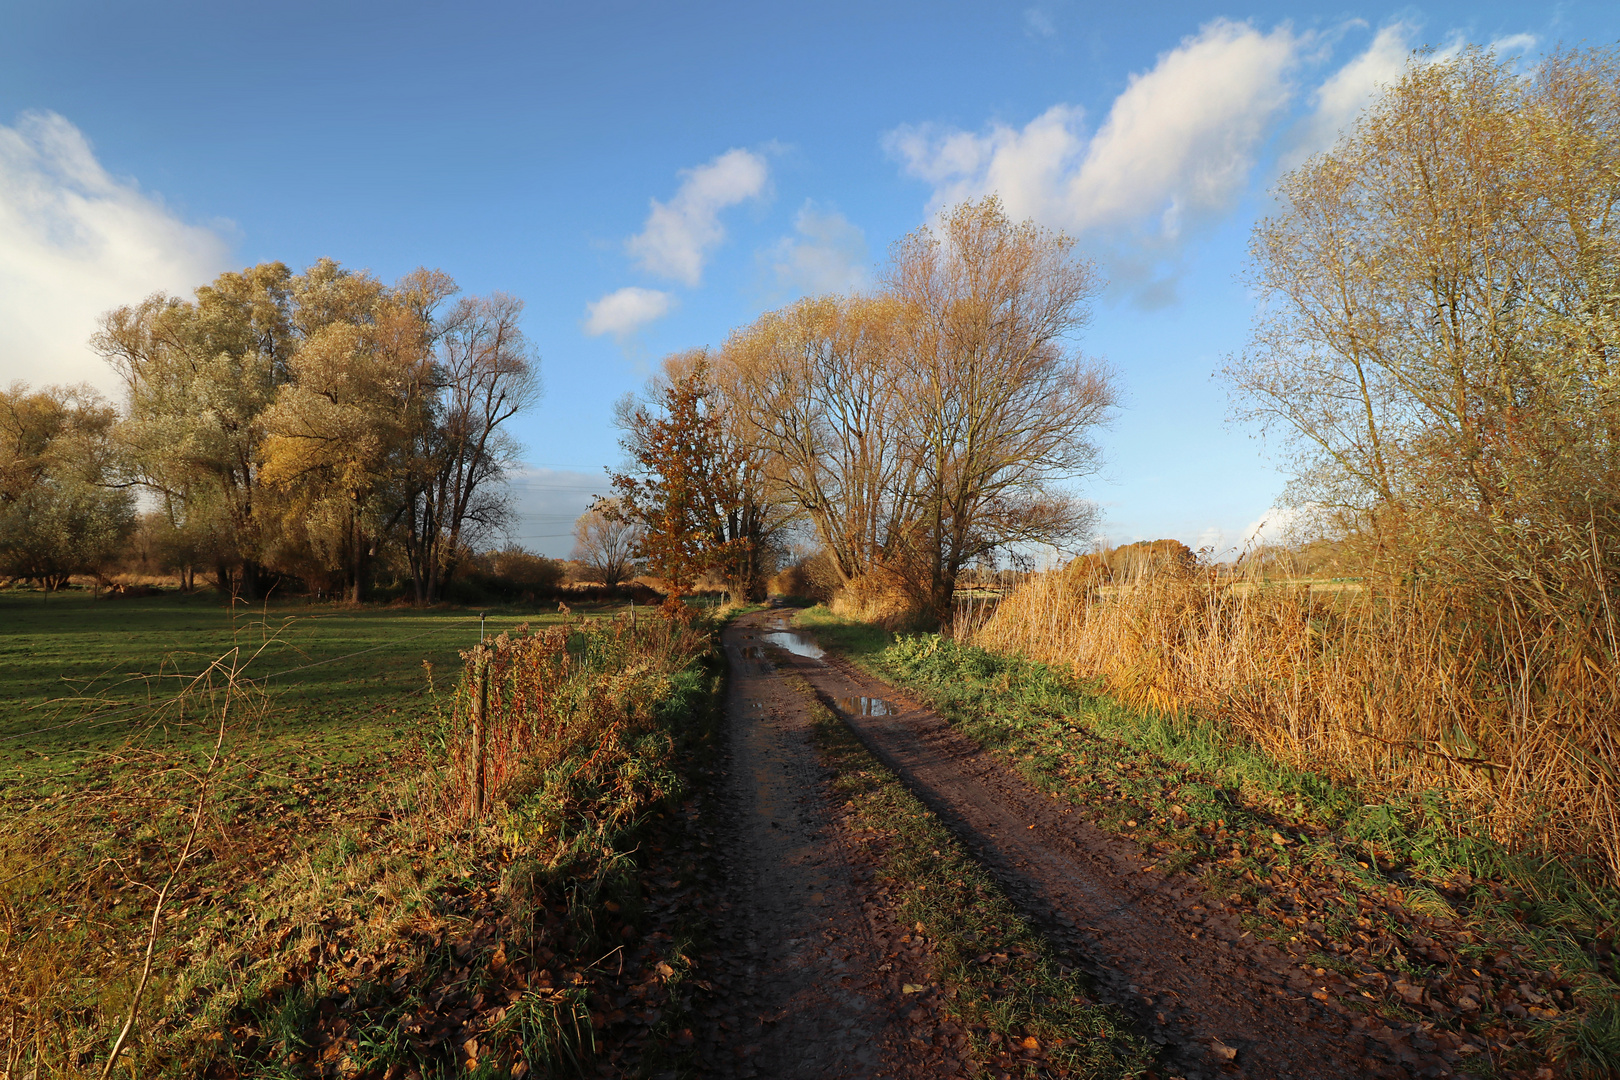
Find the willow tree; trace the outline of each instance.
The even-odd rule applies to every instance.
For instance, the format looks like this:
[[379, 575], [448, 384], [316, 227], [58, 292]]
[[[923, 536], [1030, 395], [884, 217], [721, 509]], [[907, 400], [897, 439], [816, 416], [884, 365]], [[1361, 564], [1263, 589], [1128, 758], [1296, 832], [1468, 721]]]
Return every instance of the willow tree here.
[[1072, 239], [1031, 222], [1013, 222], [995, 197], [954, 207], [936, 226], [922, 228], [898, 243], [883, 288], [898, 310], [893, 375], [902, 388], [904, 441], [917, 473], [913, 485], [908, 580], [929, 622], [949, 626], [957, 578], [965, 568], [1000, 549], [1035, 544], [1067, 545], [1087, 536], [1094, 522], [1094, 506], [1072, 495], [1066, 484], [1095, 471], [1101, 458], [1092, 437], [1116, 403], [1111, 372], [1076, 349], [1074, 339], [1090, 320], [1089, 302], [1103, 284], [1093, 264], [1078, 252]]
[[161, 295], [107, 313], [92, 344], [123, 378], [128, 398], [122, 435], [141, 480], [187, 523], [223, 539], [217, 572], [223, 586], [234, 571], [241, 591], [250, 598], [260, 594], [266, 578], [265, 563], [274, 545], [275, 515], [266, 507], [262, 482], [263, 418], [277, 391], [288, 380], [290, 359], [299, 341], [291, 318], [293, 274], [277, 261], [222, 275], [196, 291], [194, 301]]
[[49, 590], [63, 586], [72, 574], [96, 572], [120, 553], [135, 524], [134, 500], [125, 483], [121, 456], [111, 437], [117, 412], [88, 387], [47, 387], [33, 392], [17, 382], [0, 393], [0, 575], [36, 580]]
[[883, 298], [830, 296], [805, 299], [780, 311], [769, 312], [731, 336], [716, 362], [716, 378], [728, 388], [728, 398], [744, 404], [737, 410], [766, 456], [766, 471], [779, 497], [797, 507], [811, 524], [841, 587], [880, 574], [903, 553], [914, 511], [919, 466], [907, 439], [908, 391], [894, 349], [900, 321], [897, 305]]
[[1593, 619], [1608, 608], [1600, 595], [1620, 579], [1620, 113], [1620, 57], [1608, 49], [1554, 54], [1529, 79], [1484, 49], [1439, 62], [1419, 57], [1332, 148], [1284, 177], [1277, 188], [1281, 210], [1255, 227], [1251, 279], [1260, 299], [1252, 346], [1227, 369], [1238, 413], [1279, 433], [1292, 453], [1292, 500], [1322, 512], [1396, 574], [1468, 587], [1486, 609], [1508, 601], [1559, 618]]
[[345, 271], [324, 259], [296, 281], [294, 291], [302, 340], [289, 361], [289, 378], [266, 413], [263, 479], [282, 496], [285, 531], [300, 537], [318, 568], [341, 574], [349, 600], [361, 601], [370, 566], [391, 522], [399, 518], [411, 480], [409, 447], [432, 422], [429, 401], [431, 328], [421, 320], [419, 308], [368, 274]]

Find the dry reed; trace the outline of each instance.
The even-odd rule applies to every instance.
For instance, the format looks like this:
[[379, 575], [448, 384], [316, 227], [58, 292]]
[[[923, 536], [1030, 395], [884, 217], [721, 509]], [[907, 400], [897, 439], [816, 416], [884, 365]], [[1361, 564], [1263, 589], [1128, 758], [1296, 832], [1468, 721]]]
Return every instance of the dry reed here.
[[1224, 580], [1206, 572], [1158, 572], [1104, 587], [1089, 565], [1079, 560], [1069, 569], [1035, 576], [1003, 601], [987, 622], [963, 629], [983, 647], [1019, 653], [1100, 681], [1107, 692], [1134, 707], [1196, 716], [1239, 732], [1279, 760], [1386, 794], [1441, 791], [1464, 812], [1457, 821], [1513, 848], [1599, 857], [1613, 880], [1620, 877], [1620, 744], [1614, 722], [1618, 672], [1569, 639], [1568, 624], [1537, 623], [1506, 598], [1495, 620], [1483, 619], [1438, 591], [1371, 587], [1358, 591], [1313, 591], [1310, 585]]

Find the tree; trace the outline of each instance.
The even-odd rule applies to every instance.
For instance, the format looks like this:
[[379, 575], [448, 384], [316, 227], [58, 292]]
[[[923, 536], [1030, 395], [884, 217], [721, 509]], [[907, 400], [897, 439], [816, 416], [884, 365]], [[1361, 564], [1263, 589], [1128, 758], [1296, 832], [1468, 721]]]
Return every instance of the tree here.
[[307, 578], [340, 577], [357, 600], [385, 543], [403, 546], [418, 603], [434, 602], [470, 545], [503, 523], [506, 503], [498, 483], [516, 459], [517, 445], [502, 426], [539, 392], [530, 351], [519, 325], [523, 304], [512, 296], [467, 297], [440, 313], [457, 286], [441, 272], [418, 269], [391, 286], [324, 258], [297, 276], [276, 262], [222, 275], [190, 301], [162, 296], [108, 313], [93, 343], [125, 378], [129, 405], [122, 433], [142, 483], [158, 495], [176, 535], [191, 552], [215, 551], [220, 582], [258, 596], [274, 570]]
[[[297, 341], [292, 318], [291, 272], [279, 261], [221, 275], [211, 284], [198, 289], [193, 303], [157, 294], [136, 306], [120, 308], [106, 314], [92, 344], [125, 380], [128, 413], [121, 434], [142, 483], [165, 498], [187, 523], [222, 535], [236, 565], [242, 594], [256, 598], [265, 584], [265, 560], [274, 543], [274, 515], [267, 513], [261, 497], [263, 417], [279, 387], [286, 382]], [[232, 571], [222, 560], [216, 570], [223, 586]]]
[[766, 456], [766, 471], [774, 489], [808, 519], [825, 549], [838, 583], [845, 587], [897, 560], [914, 505], [918, 466], [906, 438], [907, 388], [896, 363], [894, 336], [899, 324], [897, 305], [885, 298], [817, 297], [768, 314], [730, 337], [716, 365], [718, 378], [734, 401], [745, 403], [738, 411]]
[[666, 359], [664, 378], [653, 385], [650, 406], [628, 398], [620, 404], [618, 422], [624, 434], [621, 443], [633, 462], [632, 472], [610, 476], [625, 515], [642, 529], [637, 553], [647, 561], [648, 570], [670, 581], [676, 596], [688, 590], [707, 572], [719, 575], [733, 600], [763, 596], [769, 556], [785, 520], [782, 508], [769, 501], [765, 480], [764, 459], [755, 444], [740, 437], [742, 426], [736, 411], [728, 411], [722, 392], [712, 378], [708, 352], [699, 350]]
[[1483, 610], [1510, 603], [1558, 618], [1605, 608], [1603, 583], [1620, 579], [1620, 185], [1620, 59], [1614, 49], [1554, 54], [1528, 79], [1487, 51], [1475, 49], [1446, 62], [1417, 59], [1335, 146], [1282, 179], [1278, 191], [1282, 211], [1255, 227], [1251, 279], [1261, 299], [1251, 348], [1226, 368], [1237, 414], [1281, 435], [1292, 453], [1291, 501], [1318, 510], [1392, 574], [1468, 586]]
[[49, 387], [30, 393], [22, 383], [0, 392], [0, 574], [39, 581], [48, 591], [62, 587], [73, 573], [97, 572], [116, 555], [135, 525], [134, 499], [124, 485], [117, 449], [110, 438], [117, 413], [88, 387]]
[[1091, 437], [1116, 402], [1108, 369], [1074, 352], [1068, 340], [1090, 320], [1088, 302], [1102, 284], [1092, 264], [1075, 253], [1073, 241], [1029, 222], [1013, 223], [994, 197], [956, 206], [935, 229], [924, 227], [898, 243], [884, 287], [898, 308], [894, 376], [903, 387], [905, 451], [916, 469], [902, 570], [926, 618], [936, 625], [951, 625], [956, 580], [963, 568], [995, 550], [1015, 545], [1071, 543], [1089, 534], [1095, 509], [1061, 490], [1060, 483], [1094, 472], [1100, 457]]
[[620, 499], [599, 498], [574, 524], [575, 545], [571, 557], [582, 562], [609, 588], [614, 588], [633, 576], [635, 571], [634, 556], [642, 535], [639, 526], [627, 517]]
[[540, 391], [528, 343], [519, 325], [523, 302], [500, 293], [488, 298], [467, 297], [456, 304], [436, 329], [432, 388], [434, 425], [423, 430], [413, 451], [413, 473], [405, 516], [405, 543], [419, 603], [436, 601], [470, 541], [499, 528], [507, 518], [506, 499], [498, 487], [507, 470], [518, 462], [519, 444], [502, 425], [533, 402]]
[[391, 521], [398, 518], [406, 492], [410, 441], [430, 425], [430, 328], [422, 323], [420, 307], [409, 302], [410, 280], [391, 291], [366, 274], [353, 274], [324, 259], [294, 283], [302, 340], [289, 362], [289, 378], [265, 416], [264, 481], [284, 494], [287, 531], [301, 534], [323, 567], [343, 573], [351, 602], [361, 601], [371, 561]]

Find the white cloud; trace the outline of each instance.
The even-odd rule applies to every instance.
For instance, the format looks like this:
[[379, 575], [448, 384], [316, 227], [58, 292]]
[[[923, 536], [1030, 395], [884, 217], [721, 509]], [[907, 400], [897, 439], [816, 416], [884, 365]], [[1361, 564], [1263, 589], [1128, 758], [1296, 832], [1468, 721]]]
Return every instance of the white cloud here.
[[1245, 189], [1258, 147], [1292, 94], [1288, 75], [1297, 62], [1302, 41], [1285, 26], [1264, 34], [1248, 24], [1217, 19], [1161, 57], [1150, 71], [1133, 76], [1096, 133], [1087, 136], [1079, 107], [1057, 104], [1019, 130], [999, 123], [982, 133], [904, 127], [890, 135], [889, 146], [910, 173], [933, 184], [936, 207], [994, 191], [1015, 217], [1031, 217], [1074, 233], [1130, 231], [1173, 243], [1190, 221], [1214, 216], [1228, 209]]
[[1246, 527], [1241, 537], [1241, 547], [1245, 550], [1265, 545], [1286, 544], [1297, 542], [1300, 538], [1301, 532], [1308, 529], [1316, 519], [1317, 504], [1308, 504], [1300, 507], [1270, 507], [1263, 516]]
[[1412, 39], [1418, 28], [1406, 22], [1396, 22], [1381, 28], [1367, 48], [1326, 79], [1311, 96], [1313, 111], [1301, 122], [1279, 164], [1280, 170], [1286, 171], [1312, 155], [1330, 148], [1341, 133], [1349, 128], [1381, 87], [1397, 82], [1402, 76], [1413, 52]]
[[585, 331], [590, 336], [609, 334], [621, 339], [633, 333], [644, 325], [669, 313], [674, 305], [673, 297], [666, 292], [633, 286], [619, 289], [587, 304]]
[[111, 370], [88, 349], [100, 313], [117, 306], [136, 303], [154, 291], [187, 292], [215, 276], [229, 264], [229, 245], [216, 231], [186, 223], [131, 180], [112, 177], [98, 161], [88, 140], [71, 122], [56, 113], [24, 113], [14, 127], [0, 126], [0, 382], [19, 379], [38, 384], [86, 381], [114, 393], [119, 385]]
[[766, 253], [779, 282], [790, 289], [806, 293], [845, 292], [861, 288], [867, 280], [868, 249], [863, 231], [836, 211], [822, 211], [808, 200], [795, 216], [794, 224], [797, 237], [784, 237]]
[[675, 196], [667, 204], [651, 199], [651, 210], [642, 232], [629, 240], [626, 247], [645, 271], [693, 286], [699, 285], [708, 253], [725, 239], [725, 231], [718, 218], [720, 210], [764, 195], [770, 175], [764, 157], [743, 149], [731, 149], [705, 165], [682, 172], [683, 180]]
[[1530, 33], [1520, 33], [1497, 38], [1490, 42], [1489, 49], [1500, 56], [1510, 56], [1523, 53], [1536, 47], [1540, 40], [1538, 36]]

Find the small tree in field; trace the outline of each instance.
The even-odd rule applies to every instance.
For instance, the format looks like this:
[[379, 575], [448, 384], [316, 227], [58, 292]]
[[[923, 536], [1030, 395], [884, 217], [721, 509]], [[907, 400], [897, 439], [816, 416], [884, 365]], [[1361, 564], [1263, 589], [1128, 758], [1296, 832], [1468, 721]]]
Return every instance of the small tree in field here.
[[723, 578], [732, 599], [762, 597], [765, 583], [765, 558], [783, 519], [766, 494], [762, 455], [756, 446], [739, 436], [739, 427], [725, 411], [724, 397], [711, 376], [708, 353], [699, 351], [670, 357], [647, 405], [627, 399], [621, 404], [618, 421], [625, 434], [622, 443], [635, 465], [631, 473], [611, 475], [625, 516], [641, 527], [638, 550], [651, 572], [668, 580], [676, 594], [688, 591], [699, 577], [711, 572]]
[[641, 528], [626, 515], [621, 500], [614, 498], [600, 498], [576, 522], [574, 527], [575, 545], [571, 557], [585, 564], [606, 587], [613, 588], [632, 577], [635, 571], [635, 552], [641, 538]]

